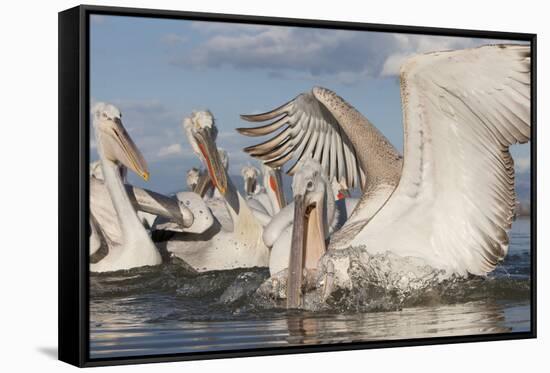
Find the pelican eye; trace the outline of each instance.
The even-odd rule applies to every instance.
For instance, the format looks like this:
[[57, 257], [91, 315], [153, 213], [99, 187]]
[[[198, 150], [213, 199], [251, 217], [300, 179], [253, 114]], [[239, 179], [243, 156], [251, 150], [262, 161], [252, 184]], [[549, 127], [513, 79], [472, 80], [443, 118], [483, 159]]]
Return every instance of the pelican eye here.
[[308, 190], [312, 190], [313, 188], [313, 181], [310, 180], [310, 182], [309, 180], [306, 186]]

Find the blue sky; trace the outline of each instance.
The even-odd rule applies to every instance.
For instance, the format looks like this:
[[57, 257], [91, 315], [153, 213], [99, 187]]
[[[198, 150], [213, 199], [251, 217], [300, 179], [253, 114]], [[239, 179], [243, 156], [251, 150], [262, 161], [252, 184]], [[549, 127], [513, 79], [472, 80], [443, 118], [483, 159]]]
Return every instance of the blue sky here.
[[[402, 150], [403, 134], [400, 94], [397, 74], [400, 64], [407, 56], [422, 52], [468, 47], [501, 41], [482, 39], [441, 37], [431, 36], [249, 25], [131, 17], [92, 15], [90, 36], [91, 100], [109, 102], [118, 106], [123, 114], [123, 123], [147, 160], [152, 178], [146, 183], [130, 172], [129, 181], [133, 184], [166, 193], [185, 189], [185, 171], [194, 166], [200, 166], [199, 160], [191, 151], [181, 127], [182, 119], [194, 110], [207, 109], [213, 111], [219, 131], [218, 146], [230, 152], [230, 174], [239, 174], [242, 165], [255, 162], [240, 149], [259, 141], [238, 134], [233, 128], [248, 125], [239, 119], [239, 114], [267, 111], [318, 85], [334, 90], [370, 119], [398, 149]], [[519, 171], [529, 168], [529, 144], [511, 148]], [[98, 159], [93, 138], [91, 144], [91, 160]]]

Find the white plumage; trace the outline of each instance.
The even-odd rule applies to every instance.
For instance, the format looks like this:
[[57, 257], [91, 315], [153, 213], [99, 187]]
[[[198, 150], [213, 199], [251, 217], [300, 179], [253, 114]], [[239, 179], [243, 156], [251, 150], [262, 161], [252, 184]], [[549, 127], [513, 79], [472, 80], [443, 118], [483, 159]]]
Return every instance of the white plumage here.
[[530, 119], [530, 47], [526, 45], [492, 45], [478, 48], [418, 55], [406, 61], [401, 70], [401, 89], [404, 124], [404, 160], [382, 134], [348, 103], [327, 89], [317, 88], [268, 113], [242, 117], [252, 121], [262, 121], [283, 115], [278, 121], [262, 127], [238, 130], [248, 136], [261, 136], [287, 125], [274, 139], [246, 149], [253, 156], [277, 165], [312, 153], [332, 179], [346, 180], [350, 188], [358, 183], [357, 165], [366, 175], [363, 197], [350, 218], [342, 228], [332, 236], [329, 251], [363, 244], [370, 253], [390, 251], [400, 255], [418, 257], [434, 267], [446, 270], [447, 274], [486, 274], [506, 255], [515, 201], [513, 160], [509, 152], [509, 145], [528, 142], [531, 136]]
[[227, 174], [227, 161], [225, 153], [217, 148], [216, 141], [217, 128], [212, 114], [207, 111], [193, 112], [190, 117], [184, 119], [183, 128], [192, 148], [208, 171], [213, 184], [220, 194], [220, 197], [215, 197], [208, 201], [216, 203], [216, 208], [209, 202], [208, 206], [213, 210], [220, 209], [227, 210], [228, 224], [223, 224], [218, 213], [214, 212], [217, 222], [213, 228], [203, 234], [191, 235], [176, 235], [166, 243], [167, 250], [185, 261], [198, 271], [222, 270], [263, 266], [267, 266], [269, 257], [269, 251], [262, 241], [262, 235], [263, 229], [244, 199], [232, 183]]
[[421, 55], [408, 60], [401, 69], [401, 80], [405, 136], [404, 141], [404, 166], [399, 184], [385, 205], [350, 243], [365, 244], [370, 252], [392, 251], [401, 255], [421, 257], [435, 267], [447, 269], [451, 273], [484, 274], [494, 269], [495, 265], [506, 255], [508, 248], [508, 232], [511, 226], [515, 201], [513, 160], [508, 149], [511, 144], [527, 142], [530, 138], [530, 48], [526, 46], [487, 46], [481, 48]]

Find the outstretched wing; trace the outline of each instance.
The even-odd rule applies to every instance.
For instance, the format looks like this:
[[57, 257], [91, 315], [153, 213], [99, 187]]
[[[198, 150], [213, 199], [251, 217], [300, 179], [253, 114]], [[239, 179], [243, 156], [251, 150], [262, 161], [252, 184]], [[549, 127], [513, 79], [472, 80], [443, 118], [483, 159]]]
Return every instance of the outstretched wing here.
[[405, 132], [404, 145], [404, 162], [402, 176], [396, 189], [385, 205], [353, 240], [377, 251], [390, 250], [399, 254], [423, 257], [435, 266], [456, 273], [487, 274], [506, 255], [508, 248], [508, 232], [511, 226], [515, 206], [514, 165], [508, 148], [511, 144], [528, 142], [531, 136], [530, 99], [531, 82], [530, 73], [530, 47], [526, 45], [495, 45], [470, 49], [421, 55], [408, 60], [401, 69], [401, 82]]
[[267, 141], [244, 149], [249, 154], [271, 167], [281, 167], [292, 160], [294, 164], [288, 168], [287, 173], [293, 175], [299, 160], [305, 157], [311, 157], [318, 161], [331, 180], [335, 178], [347, 188], [361, 187], [365, 176], [359, 165], [355, 151], [350, 141], [331, 112], [310, 93], [303, 93], [291, 101], [269, 112], [255, 115], [240, 115], [244, 120], [255, 122], [274, 121], [259, 127], [237, 129], [242, 135], [255, 136], [273, 135]]

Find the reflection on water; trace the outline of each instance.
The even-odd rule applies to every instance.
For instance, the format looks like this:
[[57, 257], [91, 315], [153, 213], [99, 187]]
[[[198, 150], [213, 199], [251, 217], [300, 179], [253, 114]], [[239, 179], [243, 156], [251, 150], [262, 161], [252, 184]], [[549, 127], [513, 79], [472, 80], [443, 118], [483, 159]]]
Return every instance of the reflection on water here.
[[[276, 309], [258, 309], [243, 303], [228, 305], [219, 303], [224, 297], [230, 284], [238, 279], [238, 273], [228, 272], [198, 279], [186, 279], [184, 274], [164, 269], [129, 275], [92, 277], [90, 313], [91, 327], [90, 353], [92, 358], [194, 352], [297, 345], [464, 335], [526, 331], [530, 329], [530, 304], [528, 288], [529, 284], [530, 242], [529, 220], [517, 220], [512, 229], [510, 253], [505, 262], [486, 280], [476, 280], [463, 285], [482, 289], [476, 292], [461, 292], [450, 302], [405, 308], [399, 311], [346, 314], [301, 312]], [[199, 283], [196, 288], [209, 290], [192, 292], [189, 283]]]
[[291, 314], [285, 317], [270, 318], [265, 320], [172, 322], [155, 325], [120, 322], [126, 317], [131, 319], [133, 315], [121, 315], [112, 319], [104, 319], [99, 322], [102, 326], [94, 327], [91, 339], [92, 357], [97, 357], [186, 352], [251, 348], [377, 340], [498, 333], [529, 330], [529, 302], [515, 304], [503, 305], [472, 302], [471, 303], [433, 307], [420, 307], [404, 309], [400, 311], [342, 315]]

